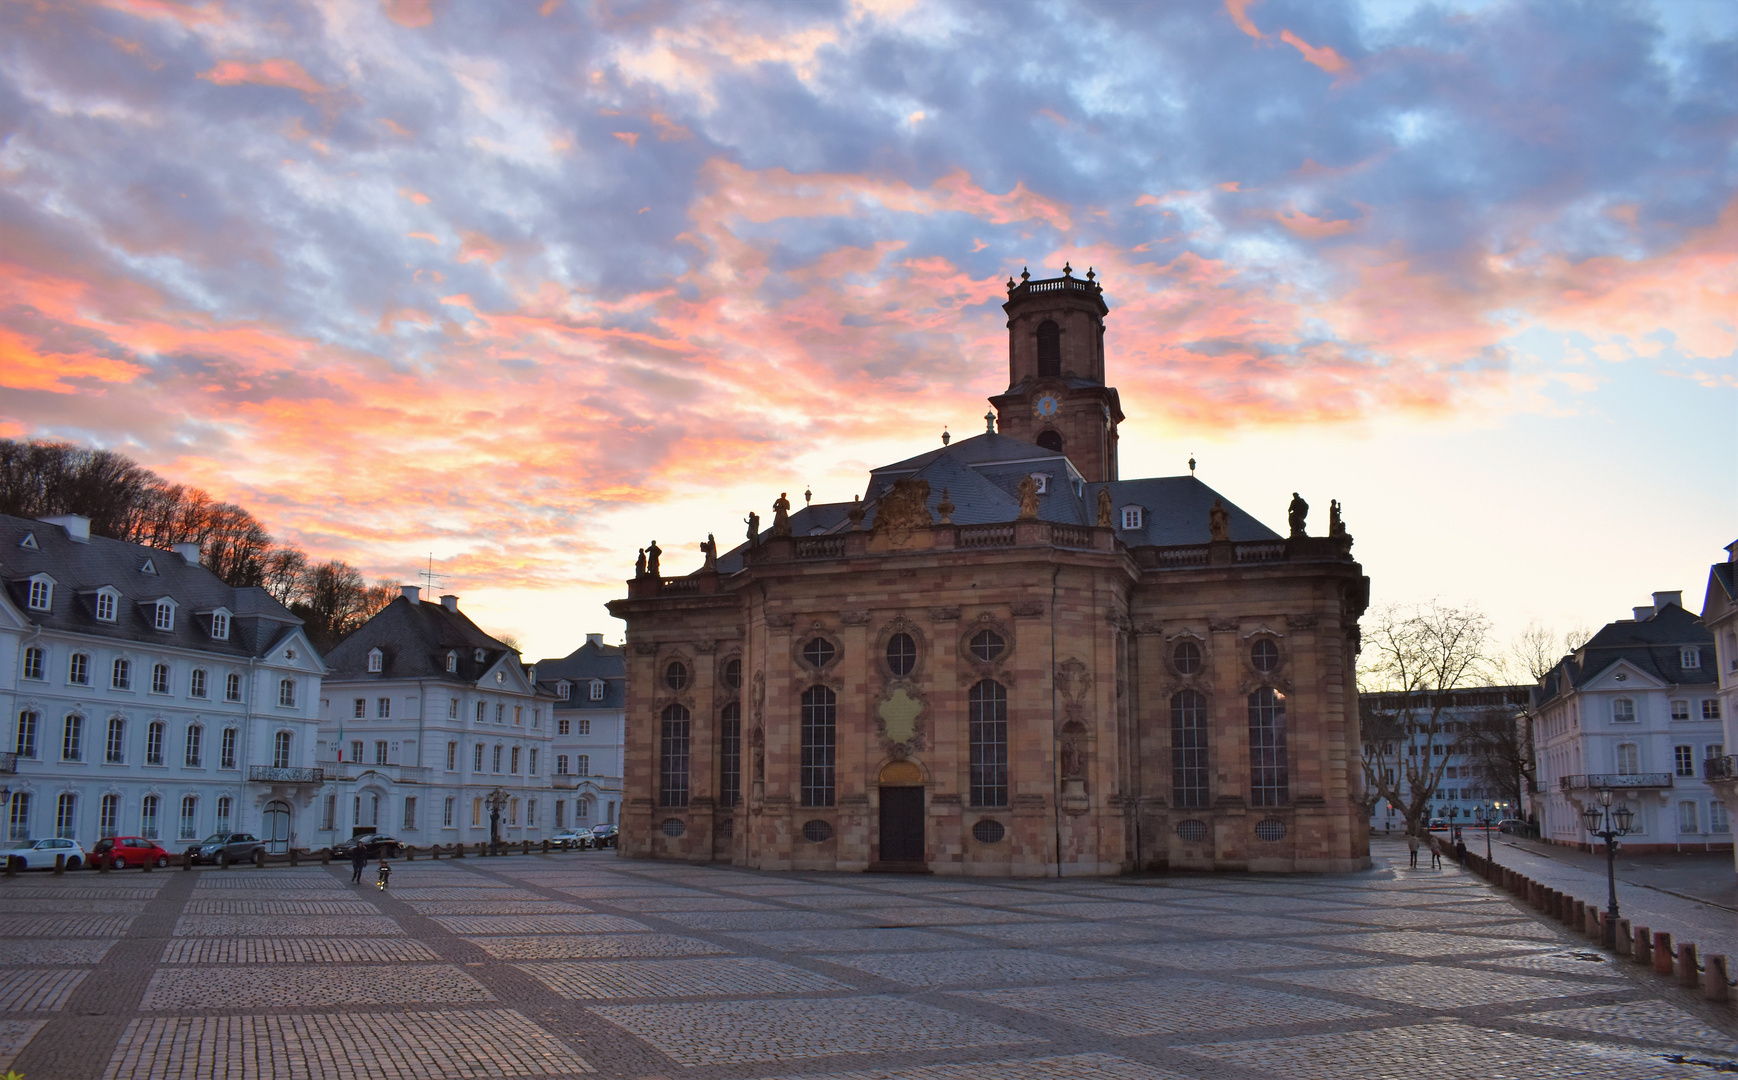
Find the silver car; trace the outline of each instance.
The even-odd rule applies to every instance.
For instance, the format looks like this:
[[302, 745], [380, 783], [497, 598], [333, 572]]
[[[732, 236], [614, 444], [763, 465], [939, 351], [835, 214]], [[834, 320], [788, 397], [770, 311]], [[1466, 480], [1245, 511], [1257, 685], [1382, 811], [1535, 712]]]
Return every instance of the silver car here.
[[48, 839], [12, 841], [5, 846], [6, 865], [13, 870], [32, 869], [53, 869], [57, 856], [64, 856], [64, 868], [71, 871], [79, 868], [86, 860], [86, 853], [76, 841], [64, 838], [48, 838]]

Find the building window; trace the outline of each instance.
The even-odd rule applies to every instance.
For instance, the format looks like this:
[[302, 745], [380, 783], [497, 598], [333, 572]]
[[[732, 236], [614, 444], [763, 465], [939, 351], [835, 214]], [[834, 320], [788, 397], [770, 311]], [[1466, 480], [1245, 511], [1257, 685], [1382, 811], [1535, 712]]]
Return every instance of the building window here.
[[1674, 746], [1675, 775], [1679, 777], [1694, 777], [1696, 773], [1695, 769], [1693, 747], [1686, 745]]
[[593, 679], [589, 686], [589, 698], [593, 701], [600, 701], [604, 700], [606, 685], [604, 681], [600, 679]]
[[455, 807], [456, 801], [454, 797], [448, 795], [443, 802], [443, 828], [453, 828], [455, 825], [454, 821], [455, 817]]
[[230, 618], [227, 612], [213, 612], [211, 624], [211, 638], [218, 640], [228, 640], [230, 633]]
[[560, 736], [566, 736], [570, 734], [570, 721], [566, 718], [557, 718], [557, 734]]
[[727, 808], [741, 805], [741, 736], [740, 703], [731, 701], [725, 705], [720, 715], [720, 805]]
[[456, 720], [459, 718], [459, 714], [460, 702], [458, 698], [450, 698], [449, 703], [448, 718]]
[[533, 747], [528, 750], [528, 775], [535, 777], [538, 773], [538, 748]]
[[969, 643], [969, 650], [972, 656], [984, 663], [994, 662], [1002, 655], [1006, 647], [1005, 640], [996, 632], [986, 629], [976, 634]]
[[141, 835], [146, 838], [155, 840], [159, 838], [159, 820], [160, 799], [157, 795], [146, 795], [142, 801], [141, 808]]
[[1123, 530], [1139, 530], [1142, 526], [1142, 511], [1140, 507], [1126, 507], [1121, 510], [1122, 526]]
[[725, 662], [722, 675], [726, 688], [732, 691], [740, 690], [742, 683], [742, 663], [740, 658], [733, 658]]
[[28, 606], [31, 610], [42, 611], [51, 611], [52, 603], [53, 583], [39, 577], [31, 580], [29, 587]]
[[22, 711], [19, 715], [15, 741], [15, 752], [19, 757], [35, 759], [36, 755], [37, 737], [39, 714], [33, 711]]
[[1271, 640], [1263, 638], [1256, 641], [1251, 647], [1251, 663], [1258, 672], [1269, 673], [1277, 669], [1279, 662], [1279, 651], [1277, 645]]
[[1037, 375], [1041, 378], [1055, 378], [1061, 376], [1060, 343], [1060, 330], [1057, 323], [1048, 319], [1041, 323], [1036, 332], [1037, 364]]
[[1638, 745], [1632, 743], [1623, 743], [1616, 746], [1616, 771], [1619, 776], [1632, 776], [1640, 774]]
[[68, 682], [77, 685], [88, 685], [90, 680], [89, 667], [89, 658], [86, 654], [74, 652], [69, 659]]
[[449, 651], [446, 655], [446, 671], [449, 673], [456, 673], [458, 666], [458, 656], [456, 651]]
[[569, 756], [564, 754], [557, 754], [556, 773], [559, 776], [570, 775], [569, 768]]
[[62, 761], [83, 761], [83, 717], [76, 714], [69, 714], [63, 720], [63, 740]]
[[890, 671], [895, 677], [904, 678], [914, 670], [917, 652], [914, 638], [909, 633], [899, 632], [889, 638], [886, 648], [886, 660]]
[[446, 745], [446, 771], [451, 772], [457, 771], [456, 764], [457, 759], [458, 743], [455, 741], [449, 741]]
[[388, 764], [388, 743], [383, 740], [378, 740], [374, 742], [375, 754], [374, 765], [384, 766]]
[[519, 774], [520, 768], [521, 748], [517, 746], [510, 747], [510, 763], [509, 772], [514, 775]]
[[1688, 721], [1690, 717], [1689, 701], [1685, 700], [1674, 700], [1670, 702], [1670, 718], [1675, 721]]
[[95, 614], [98, 621], [115, 622], [117, 618], [117, 598], [115, 593], [104, 591], [97, 594]]
[[1180, 808], [1203, 808], [1209, 806], [1208, 723], [1205, 697], [1194, 690], [1184, 690], [1171, 697], [1171, 733], [1173, 804]]
[[1612, 704], [1613, 722], [1626, 723], [1636, 721], [1636, 712], [1634, 699], [1626, 697], [1615, 698]]
[[690, 717], [687, 709], [681, 705], [672, 703], [662, 711], [660, 729], [659, 806], [680, 807], [687, 806], [689, 795]]
[[287, 731], [279, 731], [274, 735], [273, 754], [273, 768], [290, 768], [291, 764], [292, 734]]
[[485, 722], [486, 714], [486, 702], [480, 701], [476, 703], [475, 718], [476, 722], [480, 724]]
[[1702, 719], [1707, 720], [1717, 720], [1721, 719], [1720, 703], [1718, 699], [1702, 699]]
[[664, 675], [665, 684], [670, 689], [679, 691], [685, 688], [688, 682], [688, 672], [684, 664], [679, 661], [672, 661], [667, 665]]
[[565, 680], [560, 680], [556, 686], [556, 695], [559, 700], [569, 700], [571, 695], [571, 684]]
[[1289, 802], [1289, 775], [1286, 741], [1284, 696], [1265, 686], [1248, 696], [1251, 779], [1251, 805], [1260, 807], [1281, 806]]
[[236, 767], [236, 752], [237, 730], [233, 728], [224, 728], [221, 734], [220, 741], [220, 768], [227, 769], [232, 769]]
[[29, 793], [18, 792], [13, 794], [11, 800], [9, 822], [9, 838], [13, 840], [26, 840], [31, 838], [29, 825], [30, 815], [31, 797]]
[[355, 740], [351, 742], [351, 761], [358, 764], [362, 763], [364, 756], [364, 743], [360, 740]]
[[169, 667], [165, 664], [159, 663], [152, 666], [152, 692], [158, 694], [169, 694]]
[[296, 682], [291, 679], [280, 680], [278, 703], [280, 707], [294, 707], [296, 703]]
[[158, 601], [155, 605], [154, 628], [161, 631], [169, 631], [174, 629], [174, 605], [167, 601]]
[[231, 822], [232, 800], [228, 795], [217, 798], [216, 807], [216, 832], [226, 832], [230, 831]]
[[417, 829], [417, 796], [406, 796], [403, 803], [403, 829], [409, 831]]
[[366, 716], [366, 700], [362, 698], [353, 699], [352, 716], [355, 719], [364, 719]]
[[519, 823], [519, 816], [520, 798], [514, 797], [509, 799], [508, 804], [508, 817], [507, 824], [512, 827], [517, 827]]
[[131, 667], [130, 660], [123, 658], [118, 658], [113, 661], [112, 670], [111, 687], [116, 690], [130, 690], [131, 684]]
[[983, 680], [971, 687], [968, 696], [968, 726], [971, 805], [979, 807], [999, 807], [1008, 805], [1007, 698], [1005, 688], [994, 680]]
[[591, 735], [591, 722], [590, 718], [581, 718], [577, 720], [576, 734], [580, 736], [587, 736]]
[[178, 838], [183, 841], [194, 840], [198, 838], [197, 825], [197, 798], [192, 795], [186, 795], [181, 800]]
[[229, 673], [226, 677], [226, 700], [230, 702], [241, 702], [241, 683], [240, 676], [235, 673]]
[[1681, 801], [1678, 805], [1678, 832], [1683, 833], [1695, 833], [1699, 832], [1697, 805], [1694, 801]]
[[205, 670], [196, 668], [192, 670], [190, 674], [189, 693], [192, 698], [203, 699], [207, 697], [207, 674]]
[[1172, 656], [1174, 666], [1180, 674], [1191, 675], [1198, 673], [1201, 669], [1202, 659], [1201, 650], [1196, 643], [1189, 641], [1182, 641], [1175, 646]]
[[185, 744], [185, 766], [192, 768], [202, 767], [202, 727], [198, 725], [191, 725], [187, 730]]
[[479, 773], [483, 771], [484, 757], [485, 750], [483, 745], [479, 743], [474, 747], [473, 762], [473, 772]]
[[504, 713], [505, 707], [503, 703], [495, 703], [494, 723], [501, 726], [504, 722]]
[[801, 806], [834, 806], [836, 696], [828, 687], [816, 685], [804, 691], [801, 698], [801, 735], [800, 786]]
[[1716, 800], [1709, 803], [1709, 832], [1723, 834], [1730, 832], [1730, 826], [1727, 811], [1723, 802]]
[[502, 764], [503, 746], [495, 743], [492, 754], [491, 772], [495, 774], [501, 773], [502, 769]]
[[145, 755], [145, 765], [164, 765], [164, 742], [166, 726], [162, 721], [152, 721], [147, 728], [147, 741]]
[[479, 797], [473, 798], [471, 820], [471, 827], [476, 828], [481, 826], [483, 817], [483, 799]]
[[513, 709], [513, 726], [523, 726], [522, 707], [516, 705]]
[[389, 719], [391, 716], [391, 699], [388, 697], [379, 697], [376, 703], [376, 718], [381, 719]]
[[107, 794], [102, 797], [99, 804], [99, 838], [112, 838], [118, 834], [118, 822], [120, 803], [120, 796], [115, 794]]
[[589, 776], [589, 755], [583, 754], [575, 755], [574, 775], [583, 776]]
[[554, 804], [555, 810], [555, 817], [554, 824], [556, 829], [561, 831], [565, 826], [565, 813], [566, 805], [565, 800], [557, 799]]
[[124, 763], [125, 759], [124, 755], [125, 721], [119, 717], [112, 717], [108, 723], [107, 738], [105, 752], [105, 761], [109, 763]]
[[1697, 647], [1683, 647], [1681, 651], [1681, 667], [1685, 669], [1701, 669], [1701, 650]]
[[380, 673], [383, 669], [383, 654], [381, 650], [377, 648], [371, 649], [367, 655], [367, 671], [370, 673]]
[[32, 646], [25, 649], [22, 677], [29, 679], [40, 680], [44, 679], [45, 661], [45, 653], [41, 647]]
[[76, 836], [77, 796], [71, 793], [62, 793], [57, 797], [55, 836], [62, 839], [72, 839]]

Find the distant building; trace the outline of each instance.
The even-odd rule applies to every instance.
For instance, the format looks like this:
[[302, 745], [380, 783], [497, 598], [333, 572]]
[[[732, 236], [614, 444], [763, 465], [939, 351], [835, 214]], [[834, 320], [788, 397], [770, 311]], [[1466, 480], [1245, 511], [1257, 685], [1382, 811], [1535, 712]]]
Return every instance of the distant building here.
[[14, 723], [0, 767], [8, 838], [66, 836], [89, 846], [102, 837], [140, 834], [176, 850], [216, 831], [248, 831], [263, 837], [274, 852], [308, 843], [313, 834], [310, 807], [321, 778], [314, 765], [316, 712], [324, 666], [301, 629], [301, 621], [261, 588], [232, 588], [200, 564], [198, 544], [166, 551], [92, 535], [88, 518], [68, 516], [40, 522], [0, 515], [0, 653], [14, 659], [0, 667], [0, 698]]
[[419, 588], [406, 586], [400, 596], [337, 645], [327, 657], [329, 672], [321, 704], [318, 762], [328, 773], [318, 826], [321, 845], [365, 832], [384, 832], [416, 846], [490, 840], [490, 796], [501, 792], [500, 838], [505, 841], [539, 840], [553, 832], [550, 776], [551, 700], [536, 693], [534, 679], [514, 650], [481, 630], [459, 610], [457, 596], [442, 596], [439, 603], [421, 600]]
[[[1711, 567], [1702, 610], [1702, 622], [1714, 640], [1714, 677], [1717, 681], [1717, 700], [1724, 730], [1723, 741], [1726, 747], [1738, 747], [1738, 735], [1733, 729], [1738, 708], [1738, 540], [1726, 546], [1727, 560]], [[1727, 806], [1738, 805], [1738, 758], [1723, 754], [1704, 763], [1705, 778]]]
[[1654, 592], [1652, 605], [1634, 608], [1633, 618], [1608, 624], [1542, 679], [1533, 728], [1540, 790], [1533, 796], [1544, 840], [1583, 847], [1593, 842], [1585, 830], [1579, 812], [1599, 790], [1609, 790], [1635, 810], [1635, 827], [1622, 846], [1632, 852], [1725, 848], [1732, 844], [1727, 806], [1703, 780], [1704, 760], [1725, 757], [1723, 711], [1717, 683], [1715, 638], [1699, 619], [1682, 607], [1681, 592]]
[[552, 742], [555, 829], [617, 823], [622, 796], [626, 678], [622, 649], [604, 644], [602, 633], [587, 634], [585, 644], [566, 657], [539, 661], [535, 668], [540, 692], [553, 699], [554, 731]]
[[[1503, 793], [1509, 784], [1494, 785], [1482, 774], [1485, 767], [1463, 742], [1471, 726], [1495, 715], [1511, 723], [1521, 723], [1533, 696], [1531, 686], [1492, 686], [1467, 688], [1438, 695], [1412, 695], [1414, 711], [1426, 720], [1440, 697], [1443, 704], [1434, 738], [1416, 724], [1397, 745], [1386, 746], [1382, 756], [1395, 763], [1433, 758], [1443, 766], [1440, 780], [1434, 787], [1426, 817], [1447, 819], [1452, 825], [1476, 824], [1481, 812], [1492, 820], [1522, 815], [1513, 795]], [[1360, 695], [1361, 713], [1367, 717], [1374, 713], [1398, 714], [1406, 709], [1408, 695], [1396, 693], [1368, 693]], [[1371, 808], [1370, 829], [1379, 832], [1404, 832], [1404, 810], [1382, 799]], [[1509, 781], [1517, 790], [1525, 783], [1518, 775]], [[1371, 724], [1363, 725], [1367, 743], [1371, 735]], [[1367, 748], [1366, 760], [1376, 759]]]

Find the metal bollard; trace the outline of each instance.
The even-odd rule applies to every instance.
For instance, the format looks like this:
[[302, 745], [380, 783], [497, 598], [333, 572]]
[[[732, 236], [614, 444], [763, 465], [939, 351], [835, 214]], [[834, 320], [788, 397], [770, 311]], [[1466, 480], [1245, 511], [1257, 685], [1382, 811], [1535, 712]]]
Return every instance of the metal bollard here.
[[1633, 933], [1630, 920], [1621, 918], [1617, 921], [1616, 944], [1617, 954], [1626, 956], [1630, 954], [1633, 942]]
[[415, 849], [413, 845], [407, 845], [404, 849], [404, 862], [414, 861], [414, 853]]
[[1727, 971], [1726, 957], [1721, 954], [1710, 954], [1704, 959], [1705, 969], [1703, 973], [1703, 995], [1708, 1000], [1724, 1002], [1730, 999], [1730, 986]]
[[182, 861], [184, 871], [191, 871], [194, 864], [194, 858], [193, 851], [190, 849], [183, 852]]
[[544, 854], [548, 854], [551, 849], [551, 842], [547, 839], [543, 839], [541, 845], [543, 855]]
[[1636, 964], [1641, 965], [1652, 966], [1652, 941], [1651, 930], [1645, 926], [1636, 926], [1633, 931], [1631, 958]]
[[1585, 902], [1571, 898], [1570, 902], [1571, 910], [1567, 913], [1570, 917], [1566, 920], [1579, 932], [1585, 932], [1587, 924], [1587, 910]]
[[453, 858], [458, 859], [464, 858], [464, 845], [461, 843], [455, 843], [453, 846]]
[[482, 842], [478, 842], [478, 853], [479, 857], [485, 857], [488, 853], [487, 846]]
[[522, 855], [528, 856], [531, 852], [531, 843], [528, 839], [522, 842]]
[[1693, 943], [1683, 943], [1678, 946], [1677, 953], [1678, 967], [1677, 974], [1680, 985], [1693, 988], [1702, 981], [1697, 956], [1697, 946]]
[[323, 866], [329, 866], [331, 859], [331, 853], [329, 848], [321, 850], [320, 863]]
[[1675, 953], [1672, 941], [1672, 935], [1667, 932], [1655, 932], [1653, 940], [1653, 969], [1655, 973], [1670, 977], [1673, 973]]
[[289, 862], [292, 867], [297, 867], [299, 864], [298, 850], [293, 847], [289, 849]]
[[95, 861], [99, 873], [109, 873], [113, 856], [105, 853], [97, 856]]
[[143, 872], [148, 873], [153, 870], [153, 859], [148, 857], [142, 861], [141, 868]]
[[55, 876], [63, 876], [65, 872], [65, 866], [66, 856], [63, 854], [56, 854], [52, 874]]

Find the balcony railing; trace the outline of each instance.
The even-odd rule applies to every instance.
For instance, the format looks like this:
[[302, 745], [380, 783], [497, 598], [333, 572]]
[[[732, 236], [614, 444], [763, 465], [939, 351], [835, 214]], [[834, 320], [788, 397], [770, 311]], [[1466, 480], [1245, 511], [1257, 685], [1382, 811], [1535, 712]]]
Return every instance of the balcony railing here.
[[1738, 756], [1730, 755], [1706, 758], [1703, 762], [1703, 776], [1705, 780], [1712, 781], [1728, 780], [1738, 778]]
[[18, 755], [14, 752], [8, 752], [4, 753], [0, 753], [0, 774], [12, 774], [17, 772], [17, 761]]
[[277, 767], [258, 765], [249, 766], [249, 781], [261, 782], [301, 784], [319, 784], [324, 782], [325, 778], [324, 770], [320, 768]]
[[1630, 774], [1580, 774], [1561, 777], [1559, 783], [1560, 790], [1566, 791], [1585, 789], [1591, 790], [1606, 789], [1619, 790], [1660, 789], [1673, 787], [1673, 774], [1664, 772]]

